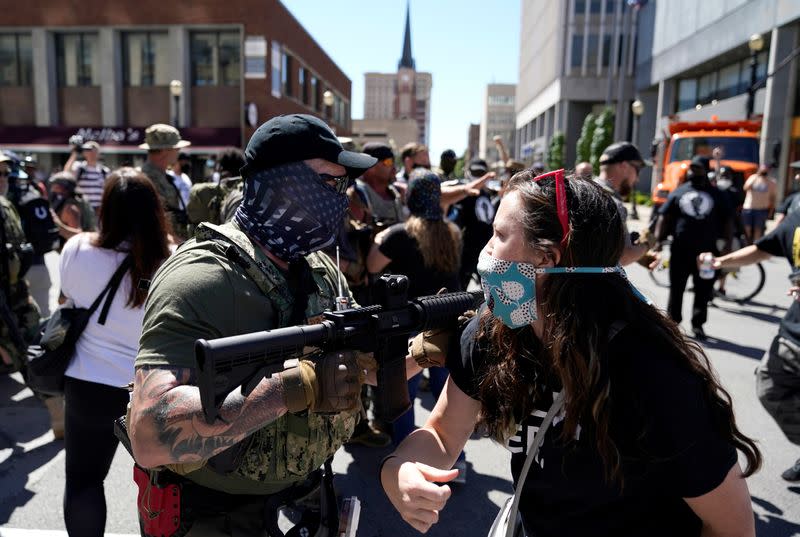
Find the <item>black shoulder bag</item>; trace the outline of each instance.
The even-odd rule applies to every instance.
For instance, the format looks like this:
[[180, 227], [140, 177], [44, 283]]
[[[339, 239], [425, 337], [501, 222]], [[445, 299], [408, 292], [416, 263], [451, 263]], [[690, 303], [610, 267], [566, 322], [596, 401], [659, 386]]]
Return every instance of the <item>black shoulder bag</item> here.
[[125, 274], [131, 266], [132, 260], [129, 254], [123, 261], [99, 295], [88, 309], [63, 305], [57, 309], [49, 319], [41, 332], [41, 339], [39, 343], [28, 347], [27, 385], [35, 392], [46, 395], [63, 395], [65, 372], [75, 352], [76, 344], [87, 325], [90, 318], [105, 297], [105, 301], [98, 320], [99, 324], [104, 325], [117, 290]]

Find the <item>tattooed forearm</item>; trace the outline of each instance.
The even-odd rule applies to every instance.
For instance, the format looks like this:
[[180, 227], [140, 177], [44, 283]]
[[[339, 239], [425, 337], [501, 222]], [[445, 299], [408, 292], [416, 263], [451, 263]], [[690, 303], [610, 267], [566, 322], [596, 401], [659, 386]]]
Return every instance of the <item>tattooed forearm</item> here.
[[212, 424], [207, 423], [202, 411], [198, 387], [190, 385], [194, 380], [194, 372], [190, 369], [172, 369], [145, 367], [137, 369], [131, 405], [131, 437], [138, 462], [146, 466], [153, 466], [174, 463], [196, 462], [205, 460], [242, 440], [248, 435], [280, 417], [287, 412], [279, 380], [274, 378], [264, 379], [246, 398], [238, 391], [230, 394], [223, 403], [217, 420]]

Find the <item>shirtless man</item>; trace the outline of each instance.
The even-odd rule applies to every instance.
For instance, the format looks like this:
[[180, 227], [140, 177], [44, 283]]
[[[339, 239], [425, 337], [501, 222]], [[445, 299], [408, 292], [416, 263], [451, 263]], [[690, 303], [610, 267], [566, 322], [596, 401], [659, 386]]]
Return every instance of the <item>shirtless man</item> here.
[[777, 182], [767, 175], [769, 167], [761, 165], [756, 174], [751, 175], [744, 184], [745, 198], [742, 213], [742, 218], [746, 235], [750, 244], [764, 235], [766, 220], [775, 208], [777, 189]]

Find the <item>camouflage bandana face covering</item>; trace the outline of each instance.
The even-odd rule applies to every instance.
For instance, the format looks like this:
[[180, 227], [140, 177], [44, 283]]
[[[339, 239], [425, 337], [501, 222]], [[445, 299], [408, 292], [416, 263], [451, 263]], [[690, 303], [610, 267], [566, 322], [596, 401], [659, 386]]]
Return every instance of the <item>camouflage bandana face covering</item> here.
[[243, 230], [280, 259], [290, 261], [322, 249], [332, 244], [341, 225], [348, 205], [347, 197], [323, 181], [320, 175], [303, 162], [292, 162], [252, 174], [245, 177], [243, 200], [234, 217]]

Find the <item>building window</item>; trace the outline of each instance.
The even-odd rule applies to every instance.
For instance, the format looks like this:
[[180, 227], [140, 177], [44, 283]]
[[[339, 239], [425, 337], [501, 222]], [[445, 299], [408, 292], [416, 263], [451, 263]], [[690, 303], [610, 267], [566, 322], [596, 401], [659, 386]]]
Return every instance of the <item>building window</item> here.
[[317, 77], [312, 75], [310, 78], [310, 103], [313, 110], [319, 110], [319, 86]]
[[302, 103], [308, 104], [308, 90], [306, 76], [306, 72], [305, 68], [301, 66], [298, 70], [298, 88], [300, 92], [300, 98]]
[[262, 79], [266, 78], [267, 74], [266, 57], [267, 59], [267, 40], [262, 36], [247, 36], [245, 39], [245, 78], [254, 79]]
[[583, 35], [573, 35], [572, 41], [571, 60], [571, 67], [577, 68], [581, 67], [582, 63], [583, 53]]
[[602, 9], [602, 7], [601, 0], [591, 0], [590, 3], [590, 13], [593, 14], [597, 14], [601, 13]]
[[59, 87], [84, 86], [99, 86], [99, 76], [97, 65], [98, 35], [91, 33], [77, 33], [73, 34], [56, 34], [57, 75]]
[[281, 59], [282, 55], [280, 43], [272, 41], [271, 58], [271, 93], [273, 97], [280, 98], [281, 96]]
[[685, 110], [694, 107], [697, 102], [697, 79], [685, 79], [683, 80], [679, 80], [678, 85], [678, 110]]
[[283, 94], [290, 97], [293, 96], [292, 77], [293, 74], [292, 69], [292, 57], [285, 53], [282, 54], [281, 75], [281, 83]]
[[613, 36], [609, 35], [604, 35], [603, 38], [602, 63], [602, 67], [609, 67], [611, 54]]
[[586, 6], [586, 0], [574, 0], [574, 14], [577, 15], [583, 15], [585, 14]]
[[30, 35], [26, 34], [0, 34], [0, 86], [32, 86], [32, 48]]
[[148, 32], [134, 33], [123, 33], [123, 82], [125, 86], [165, 86], [169, 84], [170, 78], [170, 73], [168, 61], [168, 37], [166, 33], [158, 33]]
[[616, 0], [606, 0], [606, 12], [607, 14], [611, 14], [615, 13], [616, 9]]
[[240, 63], [240, 41], [238, 32], [193, 32], [191, 36], [190, 49], [191, 47], [192, 86], [214, 86], [239, 85], [241, 76]]
[[716, 72], [712, 72], [700, 77], [698, 84], [698, 89], [697, 100], [700, 104], [704, 104], [708, 103], [715, 98], [716, 88]]
[[597, 64], [599, 49], [599, 38], [597, 34], [590, 34], [588, 37], [588, 44], [587, 51], [588, 55], [587, 60], [587, 67], [591, 69], [596, 68]]
[[734, 96], [738, 93], [738, 89], [740, 78], [740, 63], [738, 62], [720, 70], [718, 80], [718, 88], [716, 94], [718, 99], [723, 99]]

